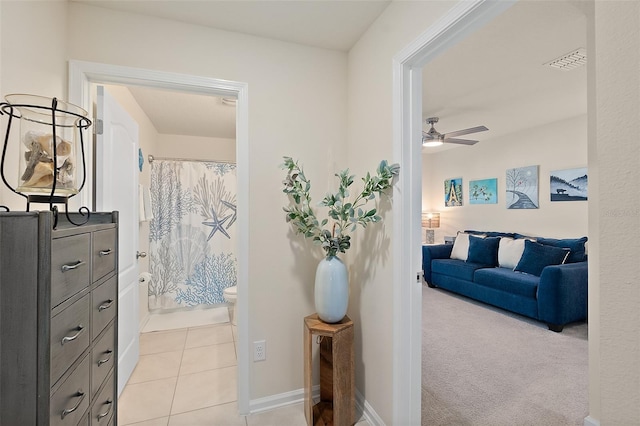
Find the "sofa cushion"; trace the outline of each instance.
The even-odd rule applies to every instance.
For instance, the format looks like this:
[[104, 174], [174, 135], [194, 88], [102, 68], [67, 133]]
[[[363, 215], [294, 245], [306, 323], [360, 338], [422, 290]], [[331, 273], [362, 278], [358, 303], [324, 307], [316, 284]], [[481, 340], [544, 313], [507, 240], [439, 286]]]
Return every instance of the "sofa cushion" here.
[[521, 258], [524, 251], [525, 239], [516, 239], [504, 237], [500, 239], [498, 251], [498, 265], [503, 268], [508, 268], [514, 270]]
[[581, 238], [571, 239], [562, 239], [542, 238], [538, 238], [537, 241], [542, 244], [555, 247], [567, 248], [571, 251], [565, 263], [571, 263], [580, 262], [586, 260], [586, 249], [585, 245], [588, 239], [586, 236]]
[[540, 279], [538, 276], [517, 272], [504, 268], [483, 268], [475, 271], [474, 278], [474, 282], [479, 285], [503, 291], [507, 293], [515, 294], [536, 299], [537, 289]]
[[556, 265], [564, 263], [569, 253], [569, 249], [556, 247], [542, 244], [528, 240], [525, 240], [525, 246], [523, 254], [515, 269], [515, 271], [523, 272], [537, 276], [541, 274], [544, 267], [551, 265]]
[[431, 273], [444, 275], [469, 281], [473, 281], [474, 272], [478, 269], [485, 267], [484, 265], [461, 261], [454, 259], [433, 259], [431, 266]]
[[466, 261], [468, 257], [469, 245], [469, 234], [461, 232], [458, 232], [454, 243], [450, 258], [455, 259]]
[[490, 267], [498, 266], [498, 246], [501, 238], [496, 237], [489, 237], [483, 238], [471, 235], [469, 237], [469, 245], [467, 262], [481, 264]]

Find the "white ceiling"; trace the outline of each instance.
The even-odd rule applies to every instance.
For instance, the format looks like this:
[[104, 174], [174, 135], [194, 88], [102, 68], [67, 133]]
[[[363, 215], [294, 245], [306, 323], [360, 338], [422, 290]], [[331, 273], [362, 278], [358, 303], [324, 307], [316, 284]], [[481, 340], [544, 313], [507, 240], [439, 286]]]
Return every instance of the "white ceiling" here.
[[[490, 130], [460, 137], [484, 141], [521, 130], [580, 115], [586, 113], [586, 65], [566, 72], [543, 64], [580, 48], [586, 48], [586, 18], [575, 2], [547, 1], [520, 1], [494, 20], [426, 65], [423, 70], [423, 118], [437, 116], [441, 120], [434, 127], [442, 133], [484, 125]], [[424, 148], [424, 152], [432, 152], [461, 145], [449, 145], [441, 148]], [[425, 131], [430, 127], [425, 123]]]
[[[563, 1], [523, 1], [517, 3], [486, 26], [437, 57], [423, 68], [423, 117], [439, 116], [440, 121], [435, 128], [442, 133], [482, 125], [488, 126], [489, 131], [461, 137], [485, 141], [523, 129], [537, 126], [586, 113], [586, 67], [568, 71], [561, 71], [542, 65], [559, 56], [586, 45], [586, 19], [577, 2]], [[198, 1], [184, 0], [162, 1], [72, 0], [97, 6], [121, 10], [318, 47], [348, 51], [391, 1], [365, 0], [324, 0]], [[222, 104], [219, 98], [140, 88], [131, 88], [132, 93], [160, 133], [220, 137], [235, 137], [234, 108]], [[425, 148], [425, 152], [436, 152], [460, 145], [446, 145], [439, 148]], [[172, 106], [190, 104], [188, 109]]]

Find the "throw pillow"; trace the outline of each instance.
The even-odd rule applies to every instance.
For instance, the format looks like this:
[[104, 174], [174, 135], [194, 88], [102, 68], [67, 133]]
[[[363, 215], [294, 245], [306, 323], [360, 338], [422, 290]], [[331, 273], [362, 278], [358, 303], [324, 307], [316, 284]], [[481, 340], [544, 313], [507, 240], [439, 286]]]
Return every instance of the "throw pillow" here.
[[469, 246], [469, 234], [464, 233], [462, 232], [458, 232], [452, 250], [450, 257], [452, 259], [456, 259], [466, 261], [468, 256]]
[[525, 246], [523, 254], [514, 271], [524, 272], [539, 277], [545, 267], [551, 265], [558, 265], [564, 263], [569, 253], [569, 249], [556, 247], [545, 245], [535, 242], [529, 240], [525, 240]]
[[520, 260], [524, 251], [525, 239], [516, 239], [504, 237], [500, 239], [498, 251], [498, 266], [505, 268], [514, 269]]
[[585, 245], [588, 239], [586, 236], [575, 239], [562, 239], [542, 238], [538, 238], [537, 241], [542, 244], [555, 247], [566, 248], [570, 250], [569, 256], [566, 262], [571, 263], [580, 262], [586, 260], [586, 250]]
[[484, 238], [471, 235], [469, 237], [469, 246], [467, 262], [480, 264], [492, 267], [495, 267], [498, 263], [498, 249], [500, 238], [498, 237], [488, 237]]

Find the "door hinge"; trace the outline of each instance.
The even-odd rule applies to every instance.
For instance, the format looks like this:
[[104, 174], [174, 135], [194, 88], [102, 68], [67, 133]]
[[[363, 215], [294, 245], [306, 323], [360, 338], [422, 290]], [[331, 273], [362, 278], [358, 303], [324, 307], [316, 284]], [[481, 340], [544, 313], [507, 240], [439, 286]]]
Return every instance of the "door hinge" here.
[[96, 119], [94, 122], [94, 134], [98, 135], [102, 135], [103, 133], [103, 120], [99, 119]]
[[421, 282], [422, 277], [423, 275], [423, 271], [419, 271], [417, 272], [417, 276], [416, 280], [417, 282]]

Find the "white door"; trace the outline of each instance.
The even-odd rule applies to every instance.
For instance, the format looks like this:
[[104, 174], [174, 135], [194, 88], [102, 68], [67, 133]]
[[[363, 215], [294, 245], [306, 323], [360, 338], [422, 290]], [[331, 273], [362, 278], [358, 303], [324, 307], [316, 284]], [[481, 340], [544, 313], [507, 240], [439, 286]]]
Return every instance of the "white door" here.
[[119, 293], [118, 348], [119, 352], [118, 363], [118, 396], [121, 393], [138, 361], [139, 355], [139, 314], [138, 289], [139, 269], [136, 255], [138, 247], [138, 172], [138, 125], [103, 87], [99, 85], [97, 98], [96, 113], [97, 119], [102, 121], [102, 134], [97, 135], [95, 153], [96, 157], [95, 178], [95, 199], [97, 211], [119, 211]]

